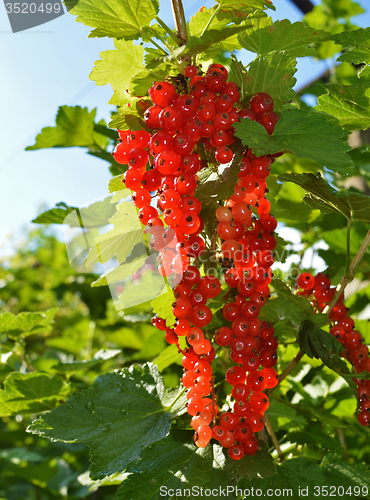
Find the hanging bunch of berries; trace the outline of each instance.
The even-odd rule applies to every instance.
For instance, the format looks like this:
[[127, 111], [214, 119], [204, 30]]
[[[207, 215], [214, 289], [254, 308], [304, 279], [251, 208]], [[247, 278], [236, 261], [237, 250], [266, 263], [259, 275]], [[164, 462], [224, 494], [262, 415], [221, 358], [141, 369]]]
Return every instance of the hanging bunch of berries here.
[[[258, 316], [269, 295], [269, 284], [272, 278], [271, 267], [274, 261], [276, 219], [269, 214], [270, 204], [265, 196], [268, 191], [266, 183], [274, 156], [257, 157], [246, 148], [239, 163], [237, 181], [230, 199], [221, 201], [216, 213], [218, 225], [214, 238], [220, 241], [219, 259], [228, 269], [224, 277], [230, 300], [223, 306], [223, 316], [230, 326], [224, 326], [213, 332], [212, 338], [206, 338], [204, 330], [212, 320], [212, 312], [207, 302], [223, 292], [218, 278], [210, 274], [202, 276], [198, 268], [199, 260], [206, 247], [202, 234], [204, 223], [201, 215], [202, 203], [194, 194], [199, 182], [197, 173], [210, 164], [214, 167], [232, 162], [234, 157], [232, 146], [235, 142], [233, 124], [241, 119], [257, 120], [271, 134], [279, 117], [274, 111], [273, 99], [265, 93], [254, 94], [247, 109], [240, 104], [240, 92], [236, 84], [228, 79], [228, 71], [221, 64], [212, 64], [202, 77], [195, 66], [185, 68], [185, 83], [179, 79], [175, 84], [168, 81], [156, 82], [148, 91], [153, 104], [143, 114], [148, 131], [119, 131], [121, 141], [113, 152], [116, 162], [129, 165], [124, 180], [126, 187], [133, 191], [133, 201], [138, 210], [138, 216], [150, 238], [150, 244], [158, 253], [160, 275], [178, 277], [173, 307], [176, 323], [168, 328], [165, 320], [155, 315], [152, 324], [165, 333], [166, 342], [179, 346], [179, 337], [185, 337], [188, 346], [183, 353], [184, 374], [182, 381], [187, 390], [187, 411], [192, 417], [191, 424], [195, 431], [194, 441], [198, 447], [207, 447], [212, 437], [228, 450], [229, 456], [234, 460], [257, 453], [258, 443], [255, 434], [264, 428], [264, 415], [269, 405], [268, 396], [262, 391], [276, 386], [277, 342], [272, 324], [260, 321]], [[219, 350], [229, 348], [232, 365], [226, 372], [226, 380], [232, 387], [233, 409], [219, 415], [211, 363], [217, 355], [214, 346]]]
[[[344, 304], [344, 294], [342, 294], [337, 302], [331, 310], [329, 317], [331, 324], [329, 332], [343, 345], [342, 357], [348, 360], [352, 365], [355, 373], [370, 372], [370, 362], [369, 351], [360, 332], [355, 329], [355, 322], [348, 314], [347, 308]], [[330, 277], [322, 273], [313, 276], [309, 273], [302, 273], [298, 276], [296, 284], [299, 294], [309, 297], [318, 312], [322, 312], [334, 296], [337, 287], [331, 286]], [[358, 398], [358, 421], [363, 426], [370, 426], [370, 380], [362, 378], [355, 378], [354, 381], [357, 386]]]

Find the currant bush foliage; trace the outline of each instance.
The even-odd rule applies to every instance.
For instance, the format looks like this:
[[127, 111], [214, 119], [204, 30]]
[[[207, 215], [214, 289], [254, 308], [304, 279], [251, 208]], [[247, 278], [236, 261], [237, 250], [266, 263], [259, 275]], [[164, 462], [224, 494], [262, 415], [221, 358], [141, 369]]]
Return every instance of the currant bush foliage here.
[[[340, 345], [330, 333], [327, 314], [316, 314], [308, 298], [294, 294], [296, 269], [312, 271], [308, 255], [315, 251], [334, 285], [340, 282], [368, 232], [370, 161], [367, 131], [369, 126], [370, 44], [369, 28], [357, 28], [350, 19], [363, 9], [352, 0], [325, 0], [299, 22], [270, 19], [272, 4], [265, 0], [219, 1], [211, 8], [202, 8], [188, 20], [188, 43], [180, 46], [178, 35], [163, 24], [157, 0], [114, 0], [108, 4], [99, 0], [81, 0], [69, 11], [82, 23], [92, 28], [91, 37], [112, 37], [115, 49], [102, 52], [90, 75], [95, 84], [113, 86], [111, 123], [96, 119], [96, 111], [74, 106], [60, 106], [54, 126], [43, 129], [29, 149], [81, 147], [89, 154], [106, 162], [113, 177], [103, 194], [112, 197], [89, 207], [83, 218], [86, 228], [93, 229], [111, 222], [114, 228], [96, 238], [80, 274], [71, 269], [63, 245], [47, 232], [34, 231], [27, 244], [0, 266], [1, 299], [0, 328], [0, 417], [0, 497], [9, 499], [100, 498], [159, 498], [159, 486], [183, 490], [192, 486], [214, 488], [235, 485], [245, 489], [258, 488], [310, 488], [329, 485], [343, 488], [361, 499], [370, 496], [357, 488], [370, 487], [368, 430], [360, 426], [356, 418], [355, 376], [341, 357]], [[281, 464], [267, 434], [261, 435], [259, 452], [234, 464], [217, 443], [204, 449], [195, 448], [185, 406], [185, 393], [179, 384], [182, 373], [181, 357], [176, 346], [167, 346], [162, 335], [148, 322], [152, 310], [172, 325], [174, 295], [169, 290], [150, 302], [116, 313], [107, 284], [126, 279], [141, 268], [140, 235], [125, 242], [124, 233], [136, 233], [137, 214], [121, 181], [128, 166], [116, 162], [111, 154], [119, 139], [115, 129], [141, 130], [144, 126], [144, 112], [150, 102], [146, 95], [153, 82], [181, 74], [189, 60], [205, 71], [212, 61], [228, 66], [230, 79], [238, 84], [245, 107], [256, 92], [270, 93], [281, 118], [270, 136], [260, 124], [246, 119], [235, 125], [237, 140], [233, 146], [234, 160], [220, 172], [204, 168], [196, 194], [201, 201], [209, 256], [218, 200], [231, 197], [237, 177], [240, 151], [247, 144], [256, 155], [286, 153], [275, 161], [267, 183], [272, 214], [286, 227], [299, 231], [301, 246], [288, 242], [293, 233], [283, 231], [275, 251], [277, 264], [271, 297], [261, 311], [261, 320], [273, 323], [279, 342], [279, 374], [287, 367], [301, 348], [305, 356], [270, 396], [269, 419], [287, 459]], [[367, 345], [370, 341], [370, 327], [363, 312], [370, 300], [368, 249], [356, 270], [356, 285], [346, 296], [346, 304]], [[296, 58], [307, 57], [338, 59], [325, 84], [314, 82], [301, 90], [296, 84]], [[77, 208], [61, 203], [34, 219], [39, 224], [60, 224]], [[214, 317], [205, 332], [209, 335], [226, 324], [221, 312], [225, 290], [209, 304]], [[115, 258], [117, 267], [101, 277], [90, 272], [97, 263]], [[230, 359], [219, 356], [213, 366], [217, 382], [223, 380]], [[225, 383], [220, 385], [219, 397], [225, 399], [232, 389]], [[246, 52], [252, 61], [246, 66], [241, 62]]]

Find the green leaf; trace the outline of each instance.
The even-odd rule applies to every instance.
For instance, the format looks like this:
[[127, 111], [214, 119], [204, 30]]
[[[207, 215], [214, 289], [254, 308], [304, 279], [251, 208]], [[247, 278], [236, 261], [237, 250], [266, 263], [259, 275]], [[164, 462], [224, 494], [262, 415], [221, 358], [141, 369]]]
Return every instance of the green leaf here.
[[310, 357], [319, 359], [329, 368], [334, 371], [346, 381], [356, 398], [358, 397], [357, 389], [350, 372], [344, 360], [340, 358], [341, 353], [343, 349], [342, 345], [334, 336], [320, 328], [310, 320], [305, 320], [302, 324], [299, 334], [299, 343], [302, 351]]
[[161, 372], [166, 368], [172, 364], [182, 365], [183, 354], [178, 352], [178, 349], [176, 345], [170, 345], [164, 349], [158, 357], [153, 360], [153, 363], [157, 365], [159, 372]]
[[176, 318], [172, 311], [172, 305], [176, 300], [172, 290], [158, 296], [151, 302], [151, 306], [154, 314], [156, 314], [161, 318], [166, 320], [166, 325], [171, 326], [176, 322]]
[[236, 463], [227, 458], [221, 447], [216, 444], [203, 449], [198, 449], [191, 444], [192, 436], [190, 432], [175, 430], [167, 438], [154, 444], [151, 448], [145, 450], [140, 463], [129, 465], [126, 472], [130, 474], [121, 484], [117, 492], [118, 499], [136, 498], [134, 500], [155, 500], [165, 493], [166, 497], [177, 498], [185, 497], [193, 500], [197, 498], [205, 498], [204, 492], [211, 490], [226, 492], [228, 487], [234, 487], [228, 490], [228, 498], [236, 500], [235, 486], [240, 477], [252, 477], [258, 474], [265, 476], [273, 473], [275, 469], [270, 455], [264, 450], [253, 457], [244, 457], [241, 461]]
[[91, 476], [95, 480], [124, 470], [129, 463], [140, 460], [144, 449], [165, 437], [170, 431], [170, 416], [163, 406], [164, 385], [156, 367], [150, 363], [142, 366], [133, 365], [118, 372], [101, 375], [96, 379], [91, 388], [80, 392], [71, 398], [66, 405], [61, 405], [50, 413], [44, 415], [42, 420], [38, 419], [28, 428], [30, 432], [64, 442], [80, 442], [90, 448]]
[[347, 176], [353, 166], [352, 160], [347, 153], [349, 146], [343, 140], [344, 131], [336, 125], [328, 121], [325, 115], [312, 111], [306, 111], [296, 108], [284, 109], [281, 118], [277, 123], [273, 135], [268, 135], [263, 126], [252, 120], [243, 120], [239, 123], [234, 124], [236, 135], [258, 155], [271, 154], [282, 152], [291, 152], [299, 158], [309, 158], [315, 161], [321, 166]]
[[274, 99], [274, 109], [279, 113], [282, 109], [283, 104], [291, 101], [294, 97], [295, 93], [292, 88], [295, 84], [296, 80], [293, 76], [296, 71], [296, 60], [285, 53], [272, 52], [265, 56], [258, 56], [250, 65], [248, 71], [248, 77], [245, 91], [250, 97], [259, 92], [266, 92]]
[[369, 197], [365, 195], [352, 193], [347, 191], [335, 191], [319, 174], [315, 175], [310, 173], [296, 174], [295, 173], [289, 174], [290, 173], [279, 176], [279, 180], [292, 182], [302, 187], [308, 194], [303, 198], [305, 202], [325, 213], [338, 213], [348, 219], [352, 218], [353, 221], [362, 221], [370, 224], [370, 201]]
[[130, 83], [128, 88], [131, 95], [136, 96], [145, 96], [148, 92], [149, 89], [155, 81], [160, 81], [167, 77], [170, 73], [169, 65], [162, 65], [162, 67], [155, 70], [157, 71], [149, 71], [144, 69], [135, 75], [132, 79]]
[[110, 163], [109, 170], [112, 174], [112, 175], [116, 176], [124, 172], [128, 169], [127, 165], [120, 164], [116, 162], [113, 156], [110, 152], [106, 151], [99, 150], [92, 151], [94, 150], [89, 150], [88, 154], [95, 157]]
[[76, 361], [69, 363], [62, 363], [60, 362], [52, 366], [52, 369], [61, 373], [73, 373], [82, 370], [88, 370], [96, 367], [102, 364], [106, 361], [116, 356], [122, 352], [119, 350], [99, 350], [94, 356], [91, 360]]
[[[193, 16], [191, 18], [189, 22], [189, 29], [191, 36], [196, 37], [200, 36], [210, 20], [214, 13], [217, 8], [217, 5], [209, 9], [203, 7]], [[217, 30], [223, 30], [229, 22], [225, 20], [218, 20], [216, 15], [213, 19], [208, 27]]]
[[211, 201], [229, 198], [233, 193], [237, 178], [237, 176], [240, 171], [240, 166], [239, 166], [242, 156], [243, 147], [239, 141], [235, 141], [231, 148], [234, 154], [233, 160], [230, 163], [220, 166], [217, 171], [211, 168], [205, 169], [199, 172], [199, 178], [200, 182], [198, 187], [196, 190], [196, 196], [203, 202], [207, 204]]
[[[313, 493], [315, 486], [321, 487], [327, 484], [326, 479], [319, 466], [305, 457], [300, 457], [287, 460], [281, 464], [277, 465], [277, 473], [264, 479], [255, 478], [249, 482], [243, 480], [239, 487], [251, 489], [253, 487], [255, 491], [258, 489], [262, 490], [261, 496], [268, 496], [267, 490], [273, 491], [276, 490], [284, 491], [284, 496], [294, 498], [300, 498], [299, 491], [307, 492]], [[305, 493], [302, 497], [306, 496]]]
[[268, 451], [268, 447], [263, 441], [259, 441], [259, 449], [254, 456], [246, 456], [241, 460], [236, 462], [227, 460], [224, 470], [228, 476], [230, 483], [233, 484], [237, 483], [241, 480], [251, 479], [255, 477], [265, 477], [270, 476], [275, 473], [275, 465], [272, 456]]
[[18, 414], [22, 414], [37, 413], [49, 410], [55, 407], [57, 403], [65, 393], [64, 385], [61, 379], [56, 376], [52, 377], [46, 373], [36, 372], [23, 374], [16, 372], [12, 372], [6, 379], [4, 385], [4, 390], [0, 390], [0, 417]]
[[109, 103], [123, 106], [127, 104], [127, 93], [131, 80], [145, 68], [142, 64], [144, 52], [142, 45], [136, 45], [131, 41], [119, 40], [115, 40], [114, 43], [116, 50], [109, 50], [101, 53], [101, 60], [95, 62], [95, 65], [90, 76], [91, 80], [95, 81], [97, 85], [105, 85], [110, 84], [114, 91], [114, 95]]
[[209, 29], [202, 35], [197, 37], [195, 36], [190, 36], [188, 42], [183, 46], [179, 47], [173, 51], [172, 58], [182, 57], [186, 55], [197, 55], [198, 53], [205, 52], [210, 48], [216, 44], [224, 41], [245, 30], [247, 26], [233, 26], [229, 27], [226, 27], [221, 30], [215, 29]]
[[331, 38], [336, 44], [341, 45], [342, 50], [344, 51], [338, 59], [338, 61], [356, 64], [364, 63], [369, 66], [370, 60], [370, 28], [361, 28], [356, 30], [346, 31], [331, 36]]
[[128, 198], [126, 197], [131, 196], [131, 191], [127, 189], [126, 189], [125, 185], [123, 181], [124, 180], [124, 176], [125, 175], [121, 174], [110, 179], [108, 185], [109, 193], [111, 193], [119, 191], [124, 191], [121, 196], [124, 198]]
[[41, 224], [63, 224], [65, 217], [72, 212], [78, 208], [69, 206], [63, 202], [56, 203], [56, 208], [51, 209], [42, 213], [30, 222]]
[[302, 22], [296, 22], [292, 24], [288, 19], [276, 21], [272, 24], [271, 18], [262, 15], [258, 12], [257, 17], [254, 21], [252, 29], [238, 35], [238, 39], [243, 48], [261, 55], [265, 55], [273, 51], [280, 52], [284, 51], [289, 57], [302, 57], [315, 55], [315, 48], [311, 45], [325, 40], [332, 35], [327, 32], [311, 28], [307, 26]]
[[43, 334], [51, 331], [55, 316], [58, 311], [58, 308], [54, 308], [44, 312], [23, 312], [17, 315], [15, 315], [9, 312], [0, 313], [0, 333], [6, 333], [7, 336], [12, 339], [17, 339], [21, 337], [24, 337], [35, 334]]
[[122, 282], [126, 280], [132, 276], [141, 269], [143, 269], [146, 263], [153, 259], [149, 258], [148, 257], [146, 249], [146, 246], [142, 244], [138, 244], [133, 248], [129, 258], [123, 263], [114, 269], [107, 273], [102, 275], [97, 281], [93, 282], [91, 286], [95, 287], [111, 285], [118, 282]]
[[105, 147], [107, 143], [107, 139], [105, 136], [95, 132], [95, 124], [96, 108], [89, 112], [87, 108], [82, 108], [79, 106], [61, 106], [58, 110], [56, 118], [56, 123], [55, 127], [46, 127], [42, 129], [41, 133], [37, 135], [35, 144], [26, 148], [27, 151], [46, 148], [61, 147], [72, 147], [76, 146], [83, 147]]
[[310, 303], [306, 298], [293, 294], [288, 285], [279, 279], [273, 279], [272, 284], [277, 295], [269, 299], [261, 310], [260, 317], [261, 320], [270, 322], [274, 325], [276, 334], [283, 342], [295, 340], [299, 331], [301, 324], [304, 319], [313, 317], [314, 311]]
[[158, 498], [161, 486], [165, 487], [175, 481], [180, 481], [174, 477], [177, 472], [186, 466], [195, 454], [197, 450], [195, 446], [191, 444], [191, 432], [185, 431], [172, 431], [168, 437], [153, 444], [150, 448], [146, 448], [139, 463], [129, 466], [126, 472], [130, 474], [121, 484], [117, 491], [117, 498], [125, 500], [135, 497], [135, 500], [150, 500]]
[[[198, 450], [187, 463], [183, 466], [175, 477], [168, 484], [168, 488], [175, 488], [176, 496], [184, 497], [184, 488], [188, 488], [188, 485], [193, 485], [204, 490], [209, 489], [225, 489], [229, 484], [229, 478], [225, 471], [226, 458], [221, 447], [215, 444]], [[194, 500], [200, 496], [195, 492], [191, 493], [187, 498]], [[236, 500], [236, 495], [232, 493], [227, 497], [232, 500]]]
[[[42, 224], [62, 224], [65, 222], [72, 227], [79, 227], [86, 228], [101, 227], [107, 225], [108, 219], [114, 215], [115, 211], [115, 206], [111, 202], [111, 197], [109, 196], [103, 200], [94, 203], [86, 207], [80, 209], [76, 207], [70, 207], [62, 202], [57, 204], [57, 208], [52, 209], [45, 212], [31, 222]], [[66, 222], [66, 217], [76, 210], [76, 217], [69, 217]]]
[[299, 407], [295, 408], [283, 402], [272, 400], [269, 405], [268, 414], [271, 421], [272, 427], [276, 429], [281, 429], [290, 430], [293, 428], [302, 428], [307, 422], [304, 412], [299, 412]]
[[247, 9], [249, 10], [269, 8], [273, 10], [276, 10], [271, 0], [234, 0], [236, 1], [230, 0], [216, 0], [219, 5], [224, 9], [229, 10], [239, 9], [243, 10]]
[[112, 116], [112, 121], [110, 121], [109, 125], [112, 129], [127, 130], [135, 131], [144, 129], [145, 125], [144, 121], [138, 116], [136, 114], [128, 112], [124, 114], [120, 112]]
[[318, 98], [318, 106], [314, 107], [316, 111], [322, 112], [335, 117], [341, 126], [349, 130], [368, 129], [370, 126], [370, 83], [365, 84], [351, 85], [342, 85], [334, 84], [324, 86], [328, 93], [323, 95]]
[[280, 297], [286, 298], [291, 301], [303, 312], [308, 315], [314, 315], [314, 310], [310, 302], [307, 298], [294, 294], [288, 285], [284, 282], [279, 279], [274, 279], [272, 284], [276, 293]]
[[237, 84], [240, 89], [240, 98], [242, 102], [247, 97], [248, 93], [246, 89], [248, 84], [248, 75], [247, 71], [244, 66], [241, 62], [237, 60], [234, 54], [232, 54], [231, 59], [229, 75], [229, 80], [233, 81]]
[[78, 16], [76, 21], [91, 27], [96, 28], [90, 33], [89, 37], [109, 37], [118, 39], [123, 38], [127, 40], [135, 39], [143, 34], [142, 28], [149, 25], [158, 13], [159, 7], [157, 0], [112, 0], [108, 3], [103, 0], [79, 0], [78, 4], [74, 8], [71, 13]]
[[[334, 456], [326, 456], [322, 465], [322, 471], [326, 478], [328, 484], [336, 486], [342, 486], [346, 492], [350, 487], [353, 492], [354, 485], [363, 488], [370, 489], [370, 474], [368, 466], [366, 464], [358, 463], [349, 463]], [[367, 493], [366, 497], [368, 497]]]
[[137, 216], [137, 211], [134, 205], [128, 202], [123, 202], [116, 206], [117, 212], [108, 221], [115, 226], [113, 229], [95, 238], [95, 244], [90, 251], [85, 263], [85, 267], [88, 268], [93, 265], [109, 261], [112, 257], [116, 256], [119, 262], [123, 263], [136, 245], [140, 243], [145, 244], [142, 227]]

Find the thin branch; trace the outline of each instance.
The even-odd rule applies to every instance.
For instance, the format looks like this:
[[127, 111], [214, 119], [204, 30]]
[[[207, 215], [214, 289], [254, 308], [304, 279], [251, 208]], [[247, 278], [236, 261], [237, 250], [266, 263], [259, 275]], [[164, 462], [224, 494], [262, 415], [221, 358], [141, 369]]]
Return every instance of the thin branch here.
[[[279, 384], [287, 377], [300, 361], [304, 355], [304, 353], [300, 350], [295, 357], [289, 364], [281, 374], [278, 380], [278, 384]], [[272, 393], [277, 386], [275, 386], [275, 388], [270, 389], [265, 393], [268, 395]]]
[[219, 11], [221, 7], [221, 4], [219, 4], [211, 16], [209, 20], [203, 30], [200, 36], [202, 36], [207, 30], [213, 21]]
[[269, 435], [270, 435], [273, 444], [276, 450], [278, 455], [281, 462], [283, 462], [285, 459], [284, 455], [281, 449], [276, 435], [268, 415], [265, 412], [264, 416], [265, 420], [265, 426]]
[[177, 45], [180, 45], [182, 41], [166, 24], [162, 19], [157, 16], [155, 18], [158, 23], [174, 41]]
[[337, 433], [338, 439], [340, 444], [344, 451], [344, 456], [345, 460], [349, 461], [349, 458], [347, 445], [345, 439], [344, 433], [342, 428], [338, 428]]
[[323, 314], [330, 314], [330, 313], [338, 301], [345, 289], [348, 284], [354, 279], [357, 267], [366, 253], [366, 251], [370, 244], [370, 230], [369, 230], [350, 266], [349, 267], [349, 271], [342, 279], [339, 285], [337, 286], [336, 291], [332, 299], [328, 305], [322, 310]]
[[181, 41], [180, 46], [185, 45], [188, 40], [188, 35], [186, 21], [184, 13], [183, 5], [181, 0], [171, 0], [171, 1], [177, 34]]

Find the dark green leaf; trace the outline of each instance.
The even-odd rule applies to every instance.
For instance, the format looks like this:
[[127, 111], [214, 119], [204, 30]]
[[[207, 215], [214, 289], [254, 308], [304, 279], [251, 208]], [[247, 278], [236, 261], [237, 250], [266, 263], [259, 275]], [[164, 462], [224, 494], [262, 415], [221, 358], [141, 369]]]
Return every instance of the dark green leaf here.
[[291, 152], [299, 158], [309, 158], [315, 161], [320, 165], [343, 175], [348, 175], [353, 167], [352, 159], [346, 153], [350, 147], [342, 140], [344, 133], [341, 128], [328, 121], [325, 115], [312, 111], [308, 112], [297, 108], [284, 109], [281, 118], [277, 123], [273, 135], [268, 135], [264, 127], [255, 121], [242, 119], [241, 123], [235, 123], [236, 134], [242, 141], [244, 145], [248, 145], [257, 154], [272, 154], [280, 152]]
[[55, 205], [59, 208], [54, 208], [42, 213], [30, 222], [41, 224], [63, 224], [65, 217], [70, 213], [77, 209], [77, 207], [71, 207], [67, 205], [63, 202], [60, 202]]
[[344, 379], [350, 387], [356, 397], [357, 397], [357, 391], [356, 386], [345, 362], [340, 357], [343, 347], [339, 341], [334, 336], [320, 328], [311, 321], [306, 319], [302, 324], [299, 334], [299, 341], [301, 350], [311, 358], [315, 358], [319, 359], [329, 368], [334, 371]]
[[307, 298], [294, 294], [288, 285], [279, 279], [274, 279], [272, 283], [274, 289], [278, 296], [286, 298], [291, 301], [303, 312], [308, 315], [313, 315], [314, 311], [312, 306], [310, 302]]
[[229, 198], [233, 194], [237, 176], [240, 171], [239, 165], [242, 157], [243, 148], [240, 141], [236, 141], [231, 147], [234, 154], [233, 160], [229, 163], [222, 166], [217, 171], [210, 168], [202, 170], [199, 174], [200, 183], [196, 191], [196, 195], [202, 202], [207, 203], [211, 200], [216, 201]]
[[356, 463], [349, 463], [334, 456], [327, 456], [322, 465], [322, 470], [327, 480], [327, 484], [338, 486], [342, 486], [347, 492], [350, 487], [353, 492], [354, 485], [363, 488], [361, 496], [368, 497], [370, 493], [364, 494], [367, 488], [368, 492], [370, 488], [370, 474], [368, 466], [366, 464]]
[[347, 191], [335, 191], [319, 174], [315, 175], [310, 173], [298, 174], [288, 174], [279, 175], [279, 180], [292, 182], [300, 186], [307, 191], [304, 201], [314, 207], [325, 213], [329, 213], [334, 212], [342, 215], [349, 220], [352, 216], [352, 221], [362, 221], [370, 224], [370, 198], [365, 195], [352, 193]]
[[161, 440], [144, 450], [141, 460], [136, 464], [132, 464], [127, 468], [126, 472], [130, 474], [127, 479], [123, 481], [117, 491], [117, 497], [124, 500], [135, 497], [135, 500], [153, 500], [158, 498], [161, 485], [165, 489], [167, 485], [175, 480], [174, 476], [180, 469], [185, 468], [196, 452], [198, 448], [191, 444], [192, 437], [191, 432], [185, 431], [173, 431], [169, 436]]
[[119, 372], [102, 375], [96, 379], [91, 388], [80, 392], [71, 398], [66, 405], [62, 405], [44, 416], [42, 420], [35, 420], [28, 431], [54, 439], [67, 442], [79, 441], [90, 448], [91, 478], [98, 479], [124, 470], [130, 462], [139, 460], [144, 449], [165, 437], [170, 430], [170, 416], [161, 403], [164, 393], [163, 381], [154, 365], [147, 364], [142, 367], [133, 365]]
[[4, 386], [4, 390], [0, 390], [0, 417], [11, 415], [35, 413], [53, 409], [66, 392], [62, 381], [58, 376], [52, 377], [45, 373], [35, 372], [24, 374], [14, 372], [9, 375], [5, 381]]
[[234, 461], [228, 460], [224, 469], [228, 477], [231, 484], [239, 483], [240, 479], [251, 479], [255, 477], [268, 477], [275, 473], [275, 465], [267, 446], [263, 441], [259, 441], [259, 448], [260, 448], [254, 456], [246, 456], [241, 460], [236, 462]]
[[307, 497], [313, 494], [315, 486], [320, 487], [327, 484], [326, 478], [318, 465], [306, 458], [302, 457], [288, 460], [277, 466], [277, 473], [264, 479], [256, 478], [249, 482], [243, 480], [241, 487], [250, 489], [253, 487], [256, 492], [257, 488], [262, 490], [261, 496], [268, 495], [267, 491], [272, 491], [277, 490], [284, 491], [284, 496], [294, 498], [300, 498], [301, 494], [299, 492], [304, 492], [302, 496], [304, 498], [307, 491]]

